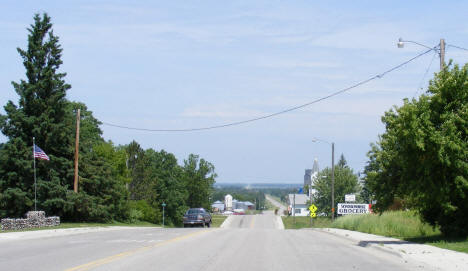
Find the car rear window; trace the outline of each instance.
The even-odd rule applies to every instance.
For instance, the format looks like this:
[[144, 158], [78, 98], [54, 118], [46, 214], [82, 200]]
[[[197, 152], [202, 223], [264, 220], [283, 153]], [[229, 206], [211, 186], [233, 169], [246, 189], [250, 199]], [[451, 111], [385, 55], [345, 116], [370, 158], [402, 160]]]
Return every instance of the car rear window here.
[[198, 209], [191, 209], [187, 211], [188, 214], [192, 214], [203, 213], [203, 211]]

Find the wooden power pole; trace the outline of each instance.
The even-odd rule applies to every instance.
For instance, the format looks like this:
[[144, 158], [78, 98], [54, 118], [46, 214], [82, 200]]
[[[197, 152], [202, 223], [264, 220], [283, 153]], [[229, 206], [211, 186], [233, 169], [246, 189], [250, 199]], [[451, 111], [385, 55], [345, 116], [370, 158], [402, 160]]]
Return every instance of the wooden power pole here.
[[445, 41], [444, 39], [440, 39], [440, 70], [442, 71], [444, 67], [445, 63], [444, 58], [445, 60]]
[[74, 192], [77, 193], [78, 191], [78, 168], [79, 148], [79, 141], [80, 121], [80, 109], [77, 110], [76, 125], [76, 131], [75, 150], [75, 159], [74, 166], [75, 164], [74, 183]]

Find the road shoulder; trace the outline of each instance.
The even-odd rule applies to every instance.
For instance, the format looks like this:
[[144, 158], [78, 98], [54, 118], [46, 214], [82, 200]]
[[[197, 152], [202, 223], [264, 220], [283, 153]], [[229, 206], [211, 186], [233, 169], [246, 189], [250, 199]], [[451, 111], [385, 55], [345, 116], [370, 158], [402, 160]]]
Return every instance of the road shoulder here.
[[12, 232], [2, 233], [0, 236], [0, 243], [2, 242], [20, 240], [25, 240], [55, 237], [72, 235], [89, 233], [98, 232], [110, 231], [131, 229], [135, 230], [142, 229], [151, 229], [162, 228], [160, 227], [149, 227], [117, 226], [106, 226], [102, 227], [81, 227], [77, 228], [57, 229], [42, 230], [34, 231]]
[[329, 228], [325, 228], [321, 229], [317, 228], [315, 230], [331, 234], [340, 237], [348, 239], [356, 243], [356, 245], [363, 247], [368, 247], [386, 251], [412, 261], [416, 261], [432, 267], [439, 270], [465, 270], [468, 265], [468, 254], [440, 248], [428, 245], [418, 244], [394, 238], [387, 237], [353, 231], [341, 229]]

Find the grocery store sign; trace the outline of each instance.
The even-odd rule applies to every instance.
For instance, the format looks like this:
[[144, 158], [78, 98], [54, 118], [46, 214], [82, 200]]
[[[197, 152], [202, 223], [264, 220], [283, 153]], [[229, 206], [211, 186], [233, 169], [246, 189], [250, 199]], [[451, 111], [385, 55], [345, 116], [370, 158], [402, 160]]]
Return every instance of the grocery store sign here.
[[369, 204], [356, 204], [342, 203], [338, 203], [338, 208], [337, 213], [341, 215], [358, 214], [366, 214], [371, 212], [371, 205]]

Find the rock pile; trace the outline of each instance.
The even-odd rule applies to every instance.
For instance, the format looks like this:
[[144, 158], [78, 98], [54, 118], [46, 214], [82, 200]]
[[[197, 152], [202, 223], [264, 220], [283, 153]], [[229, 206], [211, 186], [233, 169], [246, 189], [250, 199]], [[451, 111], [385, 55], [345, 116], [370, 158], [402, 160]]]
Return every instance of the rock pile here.
[[49, 227], [56, 226], [60, 225], [60, 217], [56, 216], [49, 217], [45, 217], [45, 211], [31, 211], [27, 213], [25, 219], [20, 218], [16, 219], [4, 218], [6, 219], [1, 219], [1, 228], [3, 231], [8, 230], [21, 230], [30, 228]]

